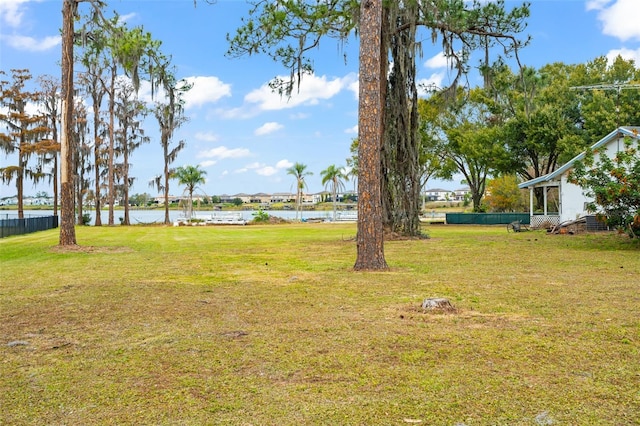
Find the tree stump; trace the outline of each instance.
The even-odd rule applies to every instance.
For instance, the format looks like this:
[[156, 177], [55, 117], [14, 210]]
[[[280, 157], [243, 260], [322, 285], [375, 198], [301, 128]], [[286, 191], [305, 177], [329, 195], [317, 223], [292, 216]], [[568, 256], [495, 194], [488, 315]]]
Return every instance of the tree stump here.
[[451, 304], [449, 300], [445, 298], [428, 298], [423, 301], [422, 305], [422, 309], [430, 311], [455, 312], [455, 309]]

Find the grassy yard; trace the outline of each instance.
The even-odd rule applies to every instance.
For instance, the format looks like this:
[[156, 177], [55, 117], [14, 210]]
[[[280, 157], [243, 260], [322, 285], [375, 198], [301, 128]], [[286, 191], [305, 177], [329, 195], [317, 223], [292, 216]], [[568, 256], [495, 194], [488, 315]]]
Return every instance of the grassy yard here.
[[[355, 224], [304, 224], [233, 227], [77, 227], [80, 251], [62, 251], [57, 248], [57, 230], [0, 240], [0, 425], [468, 425], [640, 425], [640, 247], [625, 237], [609, 234], [547, 235], [543, 232], [507, 233], [505, 227], [429, 226], [429, 240], [386, 242], [385, 254], [392, 271], [381, 273], [352, 272], [355, 256]], [[427, 297], [447, 297], [456, 308], [456, 313], [426, 313], [419, 306]]]

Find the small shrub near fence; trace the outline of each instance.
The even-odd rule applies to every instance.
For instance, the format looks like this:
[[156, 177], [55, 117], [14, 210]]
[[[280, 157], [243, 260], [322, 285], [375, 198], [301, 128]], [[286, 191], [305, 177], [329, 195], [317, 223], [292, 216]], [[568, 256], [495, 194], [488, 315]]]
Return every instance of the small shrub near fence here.
[[25, 218], [21, 219], [17, 218], [5, 219], [0, 219], [0, 238], [8, 237], [14, 235], [18, 235], [30, 233], [43, 230], [53, 229], [58, 227], [58, 216], [47, 216], [45, 217]]
[[518, 221], [523, 224], [530, 224], [530, 217], [529, 213], [446, 213], [446, 224], [466, 224], [489, 225], [507, 224]]

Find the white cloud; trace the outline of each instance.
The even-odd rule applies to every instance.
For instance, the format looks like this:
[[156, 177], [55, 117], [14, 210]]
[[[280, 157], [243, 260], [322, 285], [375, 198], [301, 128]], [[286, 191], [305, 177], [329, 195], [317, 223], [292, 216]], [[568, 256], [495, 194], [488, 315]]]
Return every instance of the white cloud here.
[[[320, 100], [326, 100], [335, 96], [343, 90], [349, 88], [357, 78], [356, 73], [349, 73], [345, 77], [329, 79], [325, 76], [320, 77], [313, 74], [304, 76], [301, 81], [299, 89], [295, 88], [291, 97], [281, 96], [272, 90], [267, 83], [263, 84], [260, 88], [252, 91], [245, 96], [245, 103], [256, 105], [261, 111], [268, 111], [285, 109], [295, 107], [301, 105], [313, 105], [318, 104]], [[289, 77], [283, 76], [279, 76], [280, 79], [286, 79]]]
[[293, 164], [293, 163], [286, 159], [285, 159], [278, 161], [276, 164], [276, 168], [281, 169], [286, 169], [294, 165]]
[[277, 173], [278, 169], [274, 167], [270, 166], [265, 166], [255, 170], [258, 175], [265, 176], [271, 176]]
[[214, 76], [193, 76], [185, 78], [185, 80], [194, 86], [184, 94], [185, 108], [189, 108], [198, 107], [208, 103], [214, 103], [224, 97], [231, 96], [231, 85], [224, 83], [218, 78]]
[[30, 0], [2, 0], [0, 3], [0, 22], [6, 23], [9, 27], [16, 28], [20, 27], [22, 23], [24, 12], [23, 7], [23, 3], [28, 3]]
[[268, 122], [257, 128], [254, 132], [254, 134], [260, 136], [269, 134], [281, 129], [284, 127], [282, 124], [275, 122]]
[[297, 113], [290, 114], [290, 119], [294, 120], [305, 119], [310, 117], [310, 114], [301, 112], [297, 112]]
[[348, 83], [347, 89], [353, 93], [356, 100], [358, 100], [359, 96], [359, 81], [356, 75], [356, 79], [349, 84]]
[[2, 39], [6, 41], [7, 44], [16, 49], [37, 52], [45, 51], [55, 47], [61, 44], [61, 36], [50, 36], [39, 40], [32, 37], [19, 35], [1, 35]]
[[[3, 33], [5, 34], [0, 34], [0, 38], [9, 46], [18, 50], [24, 50], [32, 52], [39, 52], [51, 49], [61, 44], [61, 37], [58, 35], [50, 36], [38, 39], [27, 35]], [[34, 0], [0, 0], [0, 29], [12, 28], [24, 32], [29, 26], [24, 20], [26, 5]]]
[[160, 88], [156, 87], [154, 88], [153, 99], [152, 96], [151, 89], [151, 85], [149, 81], [141, 80], [140, 85], [138, 92], [138, 99], [148, 104], [153, 104], [153, 102], [158, 101], [165, 99], [164, 91]]
[[216, 117], [221, 117], [227, 119], [244, 119], [253, 117], [257, 115], [258, 111], [248, 108], [243, 106], [244, 107], [240, 107], [228, 109], [217, 108], [214, 113]]
[[[29, 115], [36, 115], [43, 114], [42, 110], [43, 106], [42, 104], [31, 102], [27, 102], [25, 106], [25, 113]], [[57, 108], [61, 108], [60, 104]]]
[[204, 168], [206, 168], [214, 165], [218, 163], [217, 162], [216, 160], [204, 160], [206, 161], [202, 161], [199, 165]]
[[358, 132], [358, 126], [357, 124], [352, 127], [347, 129], [346, 128], [344, 132], [347, 134], [357, 134]]
[[284, 159], [277, 162], [275, 166], [259, 165], [259, 167], [256, 167], [256, 174], [263, 176], [272, 176], [279, 172], [280, 170], [289, 168], [289, 167], [293, 166], [293, 163], [286, 159]]
[[249, 164], [242, 168], [238, 169], [235, 170], [234, 173], [244, 173], [250, 170], [253, 170], [258, 169], [265, 166], [264, 164], [258, 162], [254, 162]]
[[135, 13], [131, 13], [127, 14], [118, 16], [118, 19], [119, 23], [125, 23], [131, 20], [137, 16], [137, 14]]
[[612, 2], [600, 0], [592, 0], [586, 3], [587, 10], [598, 10], [598, 19], [602, 22], [603, 28], [602, 30], [603, 34], [615, 37], [622, 41], [633, 40], [640, 40], [640, 27], [637, 22], [637, 18], [640, 14], [640, 2], [637, 0], [617, 0]]
[[[191, 76], [184, 79], [187, 83], [193, 84], [193, 87], [182, 95], [185, 105], [185, 109], [200, 107], [208, 103], [214, 103], [224, 97], [231, 96], [231, 85], [224, 83], [215, 76]], [[163, 102], [166, 98], [163, 88], [155, 88], [154, 97], [152, 100], [150, 82], [142, 80], [140, 83], [138, 98], [146, 103]]]
[[606, 4], [611, 2], [611, 0], [587, 0], [585, 6], [587, 11], [594, 10], [599, 10], [603, 8]]
[[197, 140], [199, 140], [207, 142], [215, 142], [219, 140], [219, 136], [213, 133], [209, 132], [198, 132], [194, 135]]
[[640, 49], [634, 50], [623, 48], [621, 49], [615, 49], [608, 52], [606, 56], [608, 60], [609, 64], [612, 64], [615, 59], [619, 56], [626, 60], [634, 60], [636, 65], [640, 64]]
[[235, 170], [234, 173], [245, 173], [251, 170], [255, 171], [257, 175], [268, 177], [272, 176], [276, 174], [281, 170], [291, 167], [294, 164], [285, 159], [284, 159], [277, 162], [275, 166], [273, 166], [258, 162], [251, 163], [242, 168]]
[[423, 96], [429, 93], [429, 90], [442, 88], [445, 76], [445, 72], [432, 73], [428, 78], [419, 79], [416, 83], [418, 90], [419, 95]]
[[208, 150], [199, 152], [198, 154], [198, 158], [211, 158], [218, 159], [237, 158], [241, 158], [246, 157], [251, 155], [250, 151], [245, 148], [235, 148], [231, 149], [224, 146], [213, 148]]
[[425, 67], [432, 69], [445, 68], [449, 66], [449, 59], [445, 56], [443, 52], [439, 52], [439, 53], [432, 57], [427, 60], [424, 64]]

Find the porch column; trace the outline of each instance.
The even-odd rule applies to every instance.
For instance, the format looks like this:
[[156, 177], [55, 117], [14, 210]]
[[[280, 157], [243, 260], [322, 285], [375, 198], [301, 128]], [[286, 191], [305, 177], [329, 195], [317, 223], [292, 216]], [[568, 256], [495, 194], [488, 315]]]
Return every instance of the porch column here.
[[529, 205], [530, 216], [533, 216], [534, 214], [534, 187], [529, 187], [529, 197], [530, 207]]
[[548, 201], [547, 195], [548, 187], [544, 186], [543, 189], [543, 193], [544, 203], [543, 201], [544, 207], [544, 214], [546, 217], [548, 213], [548, 209], [547, 205]]

